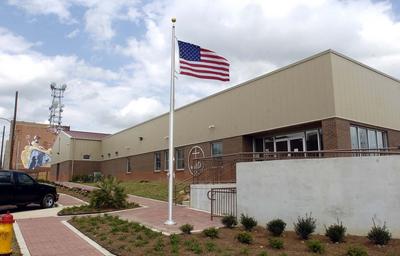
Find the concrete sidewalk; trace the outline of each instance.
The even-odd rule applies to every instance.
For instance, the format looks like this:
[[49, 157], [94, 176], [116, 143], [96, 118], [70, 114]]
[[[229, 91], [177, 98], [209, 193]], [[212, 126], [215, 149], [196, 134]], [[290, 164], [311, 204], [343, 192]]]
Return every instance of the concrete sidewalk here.
[[[138, 222], [151, 228], [168, 234], [180, 232], [179, 227], [184, 224], [188, 223], [194, 226], [194, 231], [200, 231], [206, 228], [213, 227], [220, 227], [222, 225], [218, 217], [212, 222], [210, 218], [210, 213], [205, 212], [192, 209], [185, 206], [173, 206], [173, 219], [176, 223], [176, 225], [165, 225], [164, 223], [168, 217], [168, 203], [163, 201], [156, 200], [132, 195], [128, 195], [128, 201], [137, 203], [144, 207], [115, 213], [111, 215], [117, 215], [126, 220]], [[68, 182], [61, 182], [60, 184], [69, 187], [77, 187], [91, 191], [96, 188], [94, 187], [76, 183]]]

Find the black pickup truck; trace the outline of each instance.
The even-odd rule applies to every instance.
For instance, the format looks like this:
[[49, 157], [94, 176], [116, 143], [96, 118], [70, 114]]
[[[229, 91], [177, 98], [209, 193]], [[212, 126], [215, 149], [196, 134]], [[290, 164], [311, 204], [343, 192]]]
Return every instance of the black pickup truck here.
[[34, 179], [27, 174], [22, 172], [5, 170], [0, 170], [0, 205], [15, 205], [19, 207], [23, 207], [31, 203], [36, 203], [40, 204], [44, 208], [51, 208], [58, 199], [58, 195], [56, 189], [56, 187], [48, 184], [37, 183]]

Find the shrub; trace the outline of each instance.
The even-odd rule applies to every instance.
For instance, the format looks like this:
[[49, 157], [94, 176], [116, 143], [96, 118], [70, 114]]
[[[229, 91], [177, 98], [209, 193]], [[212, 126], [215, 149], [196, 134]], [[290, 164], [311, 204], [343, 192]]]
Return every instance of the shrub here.
[[275, 238], [271, 238], [270, 240], [269, 238], [269, 244], [272, 248], [277, 249], [282, 249], [284, 247], [284, 243], [282, 239]]
[[385, 222], [383, 226], [378, 226], [376, 225], [374, 219], [373, 221], [373, 226], [369, 232], [367, 236], [369, 240], [375, 244], [380, 245], [385, 245], [389, 242], [391, 238], [391, 234], [387, 228]]
[[368, 254], [364, 248], [360, 247], [349, 247], [346, 253], [346, 256], [368, 256]]
[[308, 240], [310, 235], [315, 231], [316, 227], [316, 219], [312, 218], [311, 213], [309, 214], [311, 215], [306, 214], [306, 217], [298, 217], [297, 223], [294, 223], [295, 232], [301, 239]]
[[306, 242], [308, 243], [306, 244], [309, 250], [312, 252], [321, 254], [325, 252], [325, 248], [323, 244], [318, 240], [311, 240]]
[[326, 232], [325, 231], [325, 236], [329, 237], [330, 240], [334, 243], [340, 243], [344, 241], [346, 231], [346, 227], [344, 227], [340, 221], [340, 224], [338, 219], [338, 222], [339, 223], [330, 225], [328, 228], [325, 228]]
[[98, 189], [93, 191], [91, 194], [90, 202], [90, 206], [94, 208], [113, 208], [117, 209], [124, 208], [127, 204], [126, 197], [127, 199], [127, 194], [124, 189], [119, 183], [115, 177], [109, 177], [98, 183]]
[[239, 242], [246, 244], [251, 244], [253, 240], [253, 239], [250, 233], [246, 232], [240, 232], [236, 237]]
[[274, 236], [281, 236], [284, 230], [285, 230], [286, 224], [283, 220], [279, 219], [274, 219], [267, 223], [267, 230]]
[[244, 226], [245, 230], [250, 231], [256, 226], [257, 226], [257, 222], [254, 218], [250, 217], [249, 217], [246, 215], [242, 214], [241, 216], [240, 223]]
[[202, 233], [207, 237], [209, 237], [213, 239], [216, 238], [218, 238], [218, 229], [214, 228], [216, 227], [210, 227], [212, 228], [204, 229]]
[[224, 216], [221, 221], [223, 225], [227, 228], [232, 228], [237, 225], [237, 220], [235, 216], [231, 215], [226, 215], [228, 216]]
[[193, 225], [189, 224], [185, 224], [181, 226], [180, 227], [179, 229], [185, 234], [191, 234], [191, 232], [193, 229]]

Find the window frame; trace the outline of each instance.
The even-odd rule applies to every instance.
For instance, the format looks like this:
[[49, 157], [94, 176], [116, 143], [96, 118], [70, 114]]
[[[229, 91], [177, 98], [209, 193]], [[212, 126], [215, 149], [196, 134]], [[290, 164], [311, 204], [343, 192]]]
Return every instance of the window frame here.
[[[214, 157], [221, 157], [223, 154], [223, 142], [221, 141], [214, 141], [213, 143], [212, 141], [210, 145], [211, 149], [210, 147], [211, 156]], [[221, 146], [220, 150], [221, 148], [221, 152], [218, 154], [214, 154], [214, 148], [213, 146], [218, 144]]]
[[159, 152], [154, 152], [154, 172], [160, 172], [162, 168], [161, 157], [161, 153]]
[[[175, 167], [176, 171], [181, 171], [185, 170], [185, 149], [183, 148], [176, 148], [175, 151]], [[182, 168], [178, 168], [180, 162], [184, 163]], [[178, 152], [182, 152], [182, 158], [178, 158], [179, 154]]]
[[169, 171], [169, 150], [165, 150], [164, 153], [164, 171], [167, 172]]
[[126, 159], [126, 174], [128, 174], [132, 173], [133, 168], [132, 166], [131, 159], [132, 158], [128, 157]]

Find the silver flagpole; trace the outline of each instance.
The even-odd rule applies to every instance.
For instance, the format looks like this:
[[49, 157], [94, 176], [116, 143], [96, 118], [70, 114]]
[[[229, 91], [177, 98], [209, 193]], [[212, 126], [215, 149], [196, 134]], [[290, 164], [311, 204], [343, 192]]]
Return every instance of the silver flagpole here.
[[171, 79], [170, 100], [170, 104], [169, 127], [169, 138], [168, 136], [169, 144], [169, 175], [168, 198], [168, 220], [164, 223], [167, 225], [174, 225], [175, 223], [172, 218], [173, 196], [173, 190], [174, 168], [174, 139], [173, 137], [174, 133], [173, 128], [174, 130], [174, 113], [175, 91], [175, 26], [176, 18], [172, 18], [172, 29], [171, 52]]

